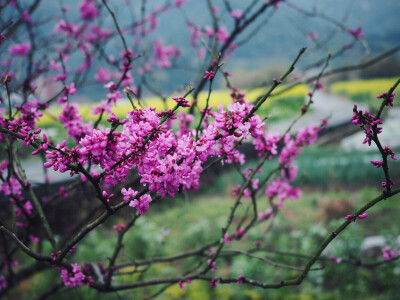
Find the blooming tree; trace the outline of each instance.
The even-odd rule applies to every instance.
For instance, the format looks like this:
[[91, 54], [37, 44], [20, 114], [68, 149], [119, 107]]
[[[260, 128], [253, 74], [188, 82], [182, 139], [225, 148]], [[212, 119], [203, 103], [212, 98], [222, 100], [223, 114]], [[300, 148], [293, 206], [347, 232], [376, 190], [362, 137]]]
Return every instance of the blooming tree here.
[[[249, 30], [259, 31], [258, 20], [286, 4], [281, 0], [252, 1], [243, 9], [236, 8], [227, 1], [220, 8], [207, 1], [212, 23], [201, 25], [192, 20], [185, 20], [190, 36], [190, 45], [201, 60], [196, 70], [198, 80], [171, 96], [156, 87], [154, 79], [158, 71], [176, 67], [182, 53], [178, 46], [166, 43], [155, 35], [160, 16], [166, 15], [172, 10], [184, 10], [186, 0], [167, 1], [157, 8], [142, 1], [139, 17], [130, 22], [124, 22], [116, 16], [117, 1], [84, 0], [80, 2], [78, 16], [65, 5], [52, 17], [35, 14], [44, 0], [18, 1], [0, 1], [2, 10], [8, 11], [0, 24], [2, 60], [0, 103], [0, 188], [2, 209], [10, 214], [0, 221], [0, 230], [3, 243], [0, 259], [0, 294], [6, 294], [22, 281], [45, 269], [51, 269], [59, 278], [59, 282], [48, 290], [49, 295], [59, 289], [76, 288], [84, 285], [101, 292], [108, 292], [154, 286], [164, 287], [175, 284], [182, 288], [194, 281], [208, 281], [212, 289], [223, 284], [245, 284], [266, 288], [275, 288], [299, 284], [304, 280], [327, 246], [353, 222], [366, 218], [368, 209], [400, 192], [391, 178], [388, 166], [388, 159], [397, 159], [390, 145], [381, 144], [379, 136], [383, 129], [381, 116], [383, 111], [393, 105], [398, 80], [390, 90], [377, 97], [383, 101], [379, 111], [374, 114], [354, 108], [353, 122], [365, 131], [365, 144], [377, 146], [382, 160], [370, 162], [383, 171], [382, 193], [348, 216], [343, 216], [343, 223], [329, 234], [304, 266], [290, 266], [299, 272], [297, 278], [271, 282], [266, 278], [249, 278], [245, 273], [238, 276], [218, 274], [218, 262], [226, 253], [227, 245], [238, 243], [254, 228], [274, 219], [287, 200], [299, 199], [302, 191], [293, 184], [297, 174], [295, 160], [305, 147], [314, 143], [327, 123], [326, 119], [293, 133], [292, 125], [310, 109], [315, 91], [322, 88], [320, 78], [346, 69], [328, 69], [329, 61], [338, 57], [358, 43], [364, 44], [362, 28], [343, 28], [353, 41], [312, 65], [319, 68], [318, 75], [305, 78], [310, 84], [307, 103], [298, 109], [298, 116], [284, 133], [269, 132], [264, 118], [259, 113], [262, 106], [293, 71], [307, 49], [301, 48], [286, 72], [266, 86], [264, 94], [254, 103], [249, 103], [245, 93], [230, 83], [230, 73], [224, 69], [241, 43], [237, 40]], [[236, 165], [244, 182], [232, 190], [235, 198], [219, 238], [209, 241], [201, 247], [163, 257], [149, 257], [144, 260], [120, 256], [126, 232], [135, 230], [136, 219], [150, 217], [154, 206], [186, 191], [199, 189], [202, 172], [216, 164]], [[126, 222], [113, 225], [115, 231], [114, 248], [107, 263], [92, 261], [75, 261], [74, 255], [91, 232], [107, 230], [102, 224], [117, 218]], [[71, 181], [56, 190], [49, 188], [38, 191], [26, 174], [18, 152], [21, 148], [40, 159], [44, 168], [71, 175]], [[57, 208], [70, 199], [70, 195], [80, 195], [82, 188], [90, 189], [86, 203], [72, 202], [78, 212], [70, 230], [58, 230]], [[85, 120], [74, 97], [91, 84], [105, 96], [92, 110], [93, 121]], [[195, 257], [197, 262], [187, 260], [187, 270], [179, 275], [153, 278], [146, 276], [146, 269], [159, 262], [177, 263]], [[231, 103], [212, 107], [209, 102], [216, 79], [222, 79], [231, 93]], [[40, 126], [44, 114], [51, 112], [52, 106], [59, 109], [55, 119], [65, 131], [65, 139]], [[258, 154], [257, 167], [241, 170], [246, 158], [239, 145], [251, 143]], [[279, 267], [288, 267], [253, 254], [262, 247], [261, 241], [255, 241], [255, 249], [234, 251], [234, 256], [248, 256]], [[152, 93], [160, 97], [166, 105], [165, 109], [145, 106], [142, 94]], [[47, 98], [38, 91], [39, 80], [50, 77], [57, 88]], [[123, 117], [114, 115], [113, 108], [120, 105], [122, 98], [128, 98], [132, 106]], [[122, 283], [117, 275], [132, 269], [141, 276]], [[397, 256], [397, 250], [383, 249], [384, 261], [390, 261]], [[243, 216], [238, 215], [238, 207], [248, 200], [250, 210]], [[277, 165], [270, 173], [262, 173], [262, 166], [268, 163]], [[318, 42], [318, 32], [306, 33], [308, 40]], [[261, 211], [257, 206], [260, 201], [268, 201], [269, 207]], [[292, 4], [287, 5], [301, 14], [311, 14]], [[202, 89], [208, 94], [204, 103], [198, 102]], [[385, 53], [370, 60], [371, 65], [389, 54]], [[228, 12], [229, 26], [223, 22], [224, 12]], [[32, 260], [21, 259], [24, 265], [18, 265], [18, 259], [26, 255]], [[45, 184], [50, 186], [51, 179], [46, 175]], [[342, 262], [340, 258], [330, 257], [336, 263]], [[327, 17], [325, 21], [340, 26]], [[348, 68], [362, 68], [361, 63]], [[136, 4], [126, 1], [129, 8]], [[42, 28], [54, 24], [54, 29]]]

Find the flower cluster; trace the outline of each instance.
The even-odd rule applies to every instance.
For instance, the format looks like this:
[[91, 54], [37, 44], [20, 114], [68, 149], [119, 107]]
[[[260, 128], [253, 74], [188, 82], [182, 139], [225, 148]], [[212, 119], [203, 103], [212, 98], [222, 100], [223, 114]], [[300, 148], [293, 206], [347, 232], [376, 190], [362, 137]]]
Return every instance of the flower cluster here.
[[399, 255], [399, 251], [395, 249], [396, 250], [391, 250], [391, 247], [389, 246], [387, 246], [382, 249], [382, 255], [386, 261], [390, 261], [395, 258]]
[[69, 286], [69, 287], [73, 288], [77, 286], [82, 286], [85, 279], [85, 275], [81, 272], [81, 267], [77, 264], [71, 264], [72, 271], [69, 271], [65, 268], [61, 268], [61, 277], [65, 286]]
[[[377, 161], [375, 160], [371, 160], [371, 164], [377, 168], [383, 167], [385, 171], [386, 181], [382, 182], [381, 186], [387, 190], [385, 191], [389, 191], [394, 184], [393, 180], [388, 177], [387, 164], [387, 158], [390, 156], [394, 160], [398, 160], [394, 152], [391, 148], [387, 146], [383, 149], [380, 143], [378, 136], [382, 131], [382, 127], [377, 127], [383, 123], [379, 118], [380, 112], [381, 114], [382, 106], [377, 116], [371, 115], [367, 109], [364, 114], [362, 110], [358, 110], [357, 105], [354, 105], [353, 111], [353, 115], [351, 119], [352, 123], [359, 125], [364, 128], [364, 132], [366, 136], [363, 142], [365, 144], [371, 145], [372, 140], [377, 144], [382, 156], [382, 160]], [[384, 104], [387, 106], [393, 106], [393, 102], [395, 95], [394, 91], [393, 92], [385, 93], [379, 94], [376, 98], [385, 100]], [[393, 86], [390, 90], [394, 90]]]
[[378, 95], [376, 98], [381, 99], [385, 99], [387, 98], [386, 104], [384, 105], [393, 107], [393, 101], [396, 94], [397, 93], [392, 92], [389, 97], [387, 97], [388, 95], [387, 93], [383, 93]]
[[358, 109], [357, 105], [355, 103], [353, 110], [353, 116], [351, 119], [352, 123], [355, 124], [359, 125], [364, 128], [364, 132], [366, 136], [366, 137], [363, 142], [365, 144], [366, 142], [370, 146], [372, 141], [375, 137], [376, 136], [382, 132], [382, 128], [377, 126], [383, 123], [381, 122], [380, 118], [376, 119], [374, 115], [370, 114], [368, 110], [366, 110], [364, 114], [363, 111]]

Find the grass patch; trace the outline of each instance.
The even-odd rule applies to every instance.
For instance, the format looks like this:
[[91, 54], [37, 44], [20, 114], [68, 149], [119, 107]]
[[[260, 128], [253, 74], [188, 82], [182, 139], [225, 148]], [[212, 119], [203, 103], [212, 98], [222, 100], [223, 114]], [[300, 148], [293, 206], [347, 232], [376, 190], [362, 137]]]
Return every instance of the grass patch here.
[[[226, 216], [235, 199], [222, 193], [211, 196], [194, 196], [176, 199], [168, 206], [168, 198], [159, 209], [154, 205], [144, 217], [139, 218], [134, 228], [126, 235], [123, 248], [120, 256], [124, 262], [159, 256], [169, 255], [198, 247], [205, 243], [214, 241], [220, 237], [220, 228], [226, 223]], [[344, 263], [338, 265], [327, 261], [324, 270], [311, 272], [307, 280], [300, 286], [292, 287], [276, 290], [264, 290], [244, 285], [221, 285], [211, 290], [208, 282], [196, 281], [187, 285], [183, 293], [176, 283], [168, 288], [160, 299], [319, 299], [333, 299], [375, 297], [385, 297], [389, 299], [396, 294], [396, 287], [398, 262], [370, 269], [360, 268]], [[312, 189], [304, 193], [300, 200], [286, 203], [273, 223], [262, 222], [240, 241], [234, 241], [223, 249], [250, 249], [256, 240], [263, 240], [263, 247], [290, 252], [296, 252], [308, 255], [314, 252], [321, 241], [342, 221], [345, 214], [353, 212], [380, 192], [373, 188], [366, 188], [356, 191], [337, 189], [323, 190]], [[366, 236], [380, 234], [388, 238], [388, 244], [399, 231], [395, 221], [399, 213], [399, 208], [395, 204], [400, 198], [395, 197], [380, 203], [369, 212], [368, 218], [354, 223], [330, 245], [323, 255], [333, 255], [344, 259], [361, 258], [360, 245]], [[233, 259], [228, 256], [217, 259], [219, 270], [212, 272], [213, 276], [236, 276], [243, 275], [266, 282], [278, 282], [284, 278], [298, 276], [298, 271], [275, 268], [252, 258], [242, 256]], [[93, 262], [98, 261], [105, 265], [112, 254], [116, 236], [112, 226], [118, 221], [114, 220], [101, 226], [79, 245], [76, 254], [69, 258], [71, 262], [80, 261]], [[194, 267], [202, 257], [180, 262], [155, 264], [142, 275], [135, 273], [115, 276], [115, 285], [152, 278], [171, 277], [185, 270], [185, 264], [189, 263]], [[24, 299], [22, 294], [37, 295], [43, 289], [60, 279], [56, 269], [40, 273], [30, 285], [26, 283], [15, 290], [17, 299]], [[99, 295], [83, 286], [57, 295], [57, 299], [67, 299], [72, 296], [79, 299], [98, 299]], [[260, 251], [255, 253], [280, 263], [301, 266], [305, 263], [304, 259]], [[156, 292], [159, 288], [150, 287], [145, 289], [117, 292], [121, 298], [133, 297], [142, 299]], [[238, 217], [234, 219], [234, 225], [238, 223], [239, 217], [244, 214], [247, 203], [244, 199], [238, 210]], [[267, 199], [262, 194], [259, 198], [259, 210], [263, 210], [267, 205]], [[328, 201], [341, 213], [337, 216], [325, 208]], [[102, 299], [115, 299], [115, 294], [101, 295]], [[348, 212], [342, 209], [343, 200], [349, 203]], [[32, 284], [40, 280], [40, 285]], [[127, 270], [134, 271], [133, 267]]]

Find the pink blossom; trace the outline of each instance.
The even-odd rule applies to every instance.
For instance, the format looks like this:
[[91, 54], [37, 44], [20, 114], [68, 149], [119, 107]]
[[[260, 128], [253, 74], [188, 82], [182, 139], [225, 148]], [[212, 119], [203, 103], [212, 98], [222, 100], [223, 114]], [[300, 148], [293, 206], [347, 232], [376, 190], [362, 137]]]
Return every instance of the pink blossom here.
[[164, 46], [161, 40], [156, 40], [154, 43], [154, 53], [156, 60], [155, 62], [159, 68], [167, 68], [171, 67], [171, 60], [173, 60], [177, 59], [180, 55], [180, 50], [174, 46], [170, 45], [171, 46]]
[[317, 81], [314, 81], [313, 83], [317, 90], [319, 90], [323, 89], [323, 85]]
[[259, 157], [263, 156], [265, 152], [266, 152], [270, 153], [269, 158], [270, 159], [278, 153], [278, 148], [277, 144], [280, 140], [280, 136], [279, 132], [275, 132], [277, 133], [261, 136], [253, 140], [253, 143], [255, 147], [255, 149], [259, 151], [258, 154]]
[[238, 9], [237, 10], [231, 11], [230, 14], [234, 19], [239, 19], [241, 18], [243, 14], [242, 10]]
[[23, 13], [21, 15], [21, 19], [23, 22], [30, 23], [31, 21], [31, 19], [28, 11], [23, 11]]
[[66, 96], [70, 95], [74, 95], [75, 94], [77, 90], [76, 89], [75, 84], [73, 81], [70, 85], [66, 85], [63, 91], [63, 94]]
[[383, 161], [377, 161], [371, 160], [371, 163], [377, 168], [381, 167], [383, 165]]
[[172, 97], [172, 99], [176, 102], [177, 102], [178, 105], [182, 107], [191, 107], [191, 104], [190, 106], [189, 101], [182, 97]]
[[382, 249], [382, 255], [386, 261], [390, 261], [398, 256], [399, 252], [396, 249], [391, 251], [391, 247], [389, 246], [387, 246]]
[[54, 77], [54, 81], [61, 81], [65, 82], [67, 78], [67, 75], [63, 74], [60, 75], [58, 75], [55, 79]]
[[99, 9], [94, 5], [95, 0], [83, 0], [83, 1], [80, 6], [80, 15], [82, 19], [89, 20], [95, 19], [99, 14]]
[[197, 50], [197, 55], [200, 60], [203, 60], [205, 58], [206, 54], [206, 50], [205, 48], [201, 48]]
[[204, 27], [204, 34], [208, 37], [213, 37], [214, 35], [214, 31], [212, 27], [207, 25], [207, 26]]
[[258, 215], [259, 220], [263, 220], [267, 219], [267, 220], [271, 218], [272, 216], [273, 218], [274, 213], [272, 208], [268, 208], [263, 212], [259, 212]]
[[354, 215], [348, 215], [343, 219], [348, 220], [352, 221], [350, 222], [355, 222], [355, 221], [357, 217]]
[[175, 0], [173, 4], [175, 7], [179, 7], [183, 5], [187, 0]]
[[212, 80], [214, 78], [215, 74], [215, 72], [213, 71], [205, 71], [205, 74], [203, 78], [208, 80]]
[[262, 245], [262, 241], [258, 240], [256, 241], [254, 241], [254, 246], [256, 247], [260, 247]]
[[301, 195], [301, 190], [292, 186], [288, 183], [287, 179], [283, 178], [277, 178], [268, 185], [265, 192], [268, 198], [272, 200], [276, 197], [279, 199], [279, 207], [283, 207], [283, 202], [287, 199], [293, 200], [294, 199], [299, 199]]
[[[392, 179], [389, 179], [389, 186], [390, 188], [394, 186], [395, 183], [394, 182]], [[382, 182], [381, 185], [383, 188], [386, 188], [388, 184], [386, 183], [388, 182]]]
[[113, 228], [115, 230], [118, 232], [121, 232], [126, 229], [126, 225], [124, 224], [120, 224], [122, 225], [114, 225]]
[[68, 190], [63, 186], [61, 186], [59, 190], [59, 195], [62, 197], [68, 197], [69, 193], [68, 195]]
[[73, 288], [77, 286], [82, 286], [85, 278], [85, 275], [81, 272], [81, 268], [79, 265], [75, 264], [71, 264], [72, 270], [71, 272], [69, 271], [65, 268], [61, 268], [61, 277], [65, 286], [69, 286]]
[[26, 56], [30, 50], [31, 49], [31, 45], [30, 42], [24, 42], [26, 43], [17, 44], [9, 48], [9, 52], [11, 55], [22, 56]]
[[366, 213], [365, 213], [358, 215], [359, 220], [360, 219], [364, 219], [367, 218], [368, 214]]
[[393, 93], [391, 93], [390, 97], [387, 97], [387, 93], [383, 93], [378, 95], [376, 98], [380, 99], [384, 99], [387, 98], [386, 106], [390, 106], [393, 107], [393, 101], [396, 94], [394, 91]]
[[124, 196], [123, 199], [126, 203], [127, 202], [135, 198], [138, 193], [137, 191], [133, 190], [129, 187], [127, 191], [126, 188], [122, 188], [121, 192]]
[[33, 207], [32, 203], [28, 200], [23, 206], [25, 210], [28, 215], [32, 214], [33, 208]]
[[342, 262], [342, 259], [340, 258], [336, 258], [333, 256], [331, 256], [328, 258], [336, 264], [338, 264]]
[[189, 279], [184, 280], [186, 281], [179, 281], [178, 283], [182, 291], [184, 291], [185, 287], [185, 283], [190, 283], [193, 281]]
[[144, 213], [144, 211], [148, 211], [149, 209], [149, 204], [152, 200], [151, 196], [148, 194], [144, 194], [146, 195], [142, 195], [139, 199], [135, 199], [130, 202], [129, 206], [136, 208], [139, 213], [139, 214], [143, 215]]
[[359, 27], [355, 29], [348, 29], [348, 33], [354, 37], [354, 38], [361, 39], [365, 36], [364, 35], [362, 31], [362, 29], [363, 28]]
[[215, 271], [216, 270], [220, 268], [216, 266], [216, 262], [211, 260], [210, 258], [208, 261], [208, 263], [210, 266], [211, 267], [211, 271]]
[[314, 40], [318, 38], [318, 33], [316, 32], [311, 32], [307, 34], [307, 39], [311, 41], [312, 40]]
[[234, 237], [238, 239], [240, 239], [245, 233], [246, 232], [244, 227], [241, 227], [241, 228], [233, 233]]
[[107, 82], [111, 80], [111, 74], [109, 70], [105, 68], [99, 67], [101, 68], [98, 68], [96, 73], [95, 76], [95, 80], [98, 82], [103, 83]]
[[78, 142], [84, 135], [88, 134], [91, 130], [91, 124], [84, 124], [82, 117], [79, 112], [77, 103], [73, 103], [70, 105], [63, 105], [63, 110], [60, 116], [59, 115], [59, 119], [63, 124], [63, 128], [68, 129], [68, 138], [74, 138]]
[[210, 284], [210, 289], [217, 287], [219, 282], [222, 280], [218, 278], [219, 279], [211, 279]]
[[228, 39], [229, 38], [229, 34], [227, 28], [225, 26], [222, 26], [218, 29], [217, 34], [217, 38], [221, 43], [225, 43]]
[[237, 282], [235, 283], [239, 284], [243, 283], [245, 279], [245, 276], [241, 275], [237, 278]]
[[228, 233], [225, 233], [223, 238], [224, 240], [224, 242], [227, 246], [229, 244], [231, 240]]
[[30, 241], [35, 244], [38, 244], [40, 240], [38, 237], [31, 235], [29, 235]]

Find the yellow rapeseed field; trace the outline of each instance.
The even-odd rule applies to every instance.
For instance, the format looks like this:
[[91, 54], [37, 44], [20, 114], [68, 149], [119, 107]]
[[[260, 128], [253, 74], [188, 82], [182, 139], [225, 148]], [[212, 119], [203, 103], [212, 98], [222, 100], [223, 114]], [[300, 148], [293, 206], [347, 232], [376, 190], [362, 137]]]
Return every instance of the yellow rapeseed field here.
[[396, 82], [397, 78], [386, 78], [384, 79], [361, 80], [351, 81], [347, 81], [337, 82], [330, 85], [330, 90], [332, 93], [341, 94], [347, 95], [351, 97], [351, 96], [359, 94], [369, 94], [370, 97], [376, 97], [377, 95], [388, 91], [392, 85]]
[[[281, 99], [292, 97], [305, 97], [309, 90], [306, 85], [302, 84], [295, 87], [275, 97], [272, 97], [264, 103], [263, 108], [268, 109], [272, 104]], [[168, 97], [165, 104], [159, 97], [153, 97], [147, 98], [142, 101], [142, 105], [147, 106], [156, 107], [158, 111], [171, 108], [176, 104], [172, 97], [181, 95], [176, 94]], [[209, 105], [215, 108], [220, 104], [226, 105], [232, 102], [230, 95], [231, 91], [226, 89], [227, 90], [216, 90], [212, 92], [209, 102]], [[49, 126], [57, 120], [56, 117], [61, 113], [61, 107], [51, 108], [47, 110], [37, 125], [44, 127]], [[124, 118], [128, 111], [132, 110], [132, 107], [130, 103], [127, 99], [121, 99], [116, 106], [113, 107], [112, 110], [118, 118]], [[98, 105], [97, 103], [85, 103], [80, 105], [79, 109], [85, 121], [95, 121], [98, 117], [91, 114], [91, 107]], [[259, 88], [249, 91], [243, 90], [246, 95], [246, 99], [252, 102], [264, 94], [267, 90], [267, 88]], [[200, 108], [205, 107], [208, 93], [207, 91], [199, 93], [198, 104]], [[280, 86], [274, 91], [278, 92], [286, 87], [284, 86]], [[189, 95], [188, 99], [193, 100]], [[134, 104], [138, 106], [137, 103]]]

